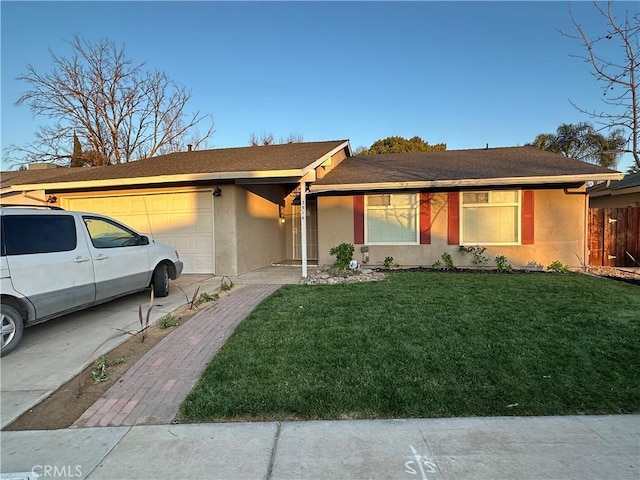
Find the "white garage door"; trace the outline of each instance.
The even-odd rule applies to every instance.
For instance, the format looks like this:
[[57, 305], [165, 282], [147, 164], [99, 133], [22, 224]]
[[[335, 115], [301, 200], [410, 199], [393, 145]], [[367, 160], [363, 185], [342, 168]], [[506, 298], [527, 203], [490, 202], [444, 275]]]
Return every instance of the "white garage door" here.
[[62, 203], [65, 209], [100, 213], [107, 215], [122, 222], [160, 242], [174, 246], [178, 251], [181, 259], [184, 263], [184, 273], [215, 273], [213, 217], [213, 201], [212, 190], [183, 192], [124, 195], [94, 196], [63, 198]]

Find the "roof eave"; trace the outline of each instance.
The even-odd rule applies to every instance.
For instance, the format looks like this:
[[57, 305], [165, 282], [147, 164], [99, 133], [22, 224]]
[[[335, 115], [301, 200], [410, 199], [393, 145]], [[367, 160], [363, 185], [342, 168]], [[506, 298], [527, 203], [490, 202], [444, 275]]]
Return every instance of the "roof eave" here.
[[42, 189], [47, 190], [74, 189], [104, 187], [116, 187], [157, 184], [172, 183], [183, 183], [199, 181], [219, 181], [226, 180], [278, 178], [303, 177], [303, 172], [299, 169], [293, 169], [289, 170], [252, 171], [236, 172], [210, 172], [197, 174], [164, 175], [160, 176], [119, 178], [100, 180], [93, 180], [69, 182], [62, 181], [58, 182], [14, 185], [10, 187], [11, 191], [18, 191]]
[[347, 148], [348, 154], [347, 156], [351, 156], [351, 151], [349, 141], [347, 140], [342, 143], [323, 155], [319, 158], [302, 169], [302, 176], [314, 170], [325, 162], [342, 149]]
[[567, 175], [524, 177], [489, 178], [477, 179], [442, 180], [426, 181], [391, 182], [339, 184], [327, 184], [323, 185], [313, 184], [309, 187], [312, 193], [326, 193], [340, 191], [359, 191], [405, 189], [431, 189], [497, 186], [520, 185], [558, 184], [577, 183], [585, 183], [590, 181], [617, 180], [623, 177], [623, 173], [609, 173], [592, 174], [580, 175]]

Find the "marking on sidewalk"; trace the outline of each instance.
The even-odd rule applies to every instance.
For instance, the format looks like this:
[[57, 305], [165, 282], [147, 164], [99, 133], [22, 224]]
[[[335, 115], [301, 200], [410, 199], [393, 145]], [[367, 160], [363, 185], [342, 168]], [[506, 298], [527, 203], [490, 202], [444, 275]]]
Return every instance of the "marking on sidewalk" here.
[[428, 457], [419, 454], [417, 450], [410, 444], [413, 459], [404, 463], [405, 468], [404, 472], [409, 474], [416, 475], [420, 473], [422, 480], [430, 480], [426, 473], [437, 473], [437, 467], [434, 461]]

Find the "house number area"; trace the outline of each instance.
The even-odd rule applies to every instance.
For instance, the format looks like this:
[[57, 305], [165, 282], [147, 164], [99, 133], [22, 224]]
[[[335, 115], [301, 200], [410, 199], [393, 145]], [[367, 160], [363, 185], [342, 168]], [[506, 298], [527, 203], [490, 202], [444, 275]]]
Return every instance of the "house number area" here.
[[404, 472], [408, 474], [417, 476], [422, 480], [428, 480], [434, 478], [434, 475], [437, 471], [437, 467], [434, 461], [428, 457], [419, 454], [412, 444], [410, 446], [412, 456], [412, 460], [406, 461], [404, 465]]

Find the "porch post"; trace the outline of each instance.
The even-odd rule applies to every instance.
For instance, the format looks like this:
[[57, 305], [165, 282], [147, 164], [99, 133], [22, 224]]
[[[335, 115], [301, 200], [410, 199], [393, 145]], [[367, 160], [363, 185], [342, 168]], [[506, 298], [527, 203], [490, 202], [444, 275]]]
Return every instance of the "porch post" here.
[[306, 202], [306, 183], [303, 179], [300, 183], [300, 201], [301, 237], [301, 247], [302, 277], [306, 279], [308, 274], [307, 271], [307, 220], [306, 209], [307, 211]]

